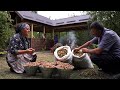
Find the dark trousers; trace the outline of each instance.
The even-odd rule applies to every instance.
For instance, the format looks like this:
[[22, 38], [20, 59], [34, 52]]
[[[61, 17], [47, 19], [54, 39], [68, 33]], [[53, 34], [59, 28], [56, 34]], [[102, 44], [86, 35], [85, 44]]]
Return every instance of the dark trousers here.
[[101, 54], [99, 55], [91, 55], [91, 57], [90, 57], [92, 62], [95, 64], [104, 71], [106, 72], [119, 73], [120, 71], [120, 58], [114, 56], [109, 54]]

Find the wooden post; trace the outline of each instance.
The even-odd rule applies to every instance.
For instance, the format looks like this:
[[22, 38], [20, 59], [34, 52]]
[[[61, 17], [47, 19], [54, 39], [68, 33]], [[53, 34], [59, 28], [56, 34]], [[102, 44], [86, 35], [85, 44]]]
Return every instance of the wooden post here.
[[68, 33], [67, 32], [66, 30], [66, 37]]
[[39, 38], [40, 36], [40, 30], [39, 32]]
[[16, 24], [17, 26], [17, 15], [15, 18]]
[[88, 32], [88, 36], [90, 36], [90, 32], [89, 34], [90, 31], [90, 29], [89, 25], [90, 27], [90, 22], [88, 20], [87, 24]]
[[59, 33], [59, 41], [60, 39], [60, 31]]
[[43, 34], [45, 34], [45, 25], [43, 29]]
[[33, 24], [31, 24], [31, 38], [33, 38]]
[[50, 33], [51, 37], [52, 39], [52, 33]]
[[33, 24], [31, 24], [31, 37], [30, 35], [31, 41], [31, 49], [33, 46], [32, 44], [33, 42], [32, 43], [33, 39], [32, 41], [33, 35]]
[[53, 30], [53, 41], [54, 39], [54, 28]]
[[[45, 38], [46, 38], [45, 32], [46, 34], [45, 27], [44, 25], [43, 30], [43, 34]], [[42, 43], [44, 44], [43, 49], [46, 50], [46, 40]]]

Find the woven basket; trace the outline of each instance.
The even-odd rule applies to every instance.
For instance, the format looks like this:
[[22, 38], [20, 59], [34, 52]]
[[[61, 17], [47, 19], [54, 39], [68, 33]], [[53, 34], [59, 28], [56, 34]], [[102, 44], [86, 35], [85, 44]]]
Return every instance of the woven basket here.
[[60, 79], [69, 79], [72, 71], [72, 69], [66, 69], [68, 70], [64, 69], [58, 69], [58, 74], [59, 72]]
[[35, 76], [38, 68], [38, 66], [30, 66], [32, 67], [28, 66], [23, 67], [25, 68], [25, 71], [27, 75], [31, 76]]
[[54, 68], [51, 68], [39, 67], [42, 73], [42, 76], [45, 78], [51, 78], [52, 76], [52, 74], [54, 70]]

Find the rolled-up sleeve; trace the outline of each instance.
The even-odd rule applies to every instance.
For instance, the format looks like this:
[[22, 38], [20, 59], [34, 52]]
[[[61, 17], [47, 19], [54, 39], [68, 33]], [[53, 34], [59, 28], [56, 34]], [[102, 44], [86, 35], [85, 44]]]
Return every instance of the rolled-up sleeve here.
[[102, 39], [99, 45], [97, 46], [100, 48], [106, 51], [110, 51], [109, 50], [113, 45], [116, 41], [116, 39], [114, 35], [108, 33], [108, 34], [105, 35]]
[[94, 44], [98, 44], [98, 39], [99, 38], [95, 37], [91, 40], [90, 41]]

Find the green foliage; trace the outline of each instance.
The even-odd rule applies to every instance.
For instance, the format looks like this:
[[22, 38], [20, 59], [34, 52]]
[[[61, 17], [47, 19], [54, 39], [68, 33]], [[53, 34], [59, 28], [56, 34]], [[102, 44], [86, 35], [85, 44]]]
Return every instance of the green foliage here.
[[77, 44], [80, 45], [84, 44], [86, 42], [90, 39], [89, 30], [82, 30], [78, 32], [76, 32]]
[[91, 15], [92, 19], [91, 21], [99, 21], [101, 23], [107, 28], [111, 29], [118, 33], [119, 36], [120, 34], [120, 11], [88, 11], [87, 14]]
[[92, 45], [88, 47], [91, 49], [93, 49], [98, 48], [98, 44], [92, 44]]
[[54, 39], [53, 38], [53, 37], [52, 33], [46, 33], [46, 38], [50, 40]]
[[7, 45], [8, 44], [6, 44], [11, 35], [11, 34], [15, 31], [11, 29], [14, 29], [12, 27], [12, 23], [11, 25], [12, 20], [10, 16], [9, 12], [5, 11], [0, 11], [0, 49], [5, 49]]
[[67, 33], [69, 32], [61, 32], [60, 35], [59, 42], [63, 44], [64, 45], [68, 44], [67, 43], [67, 38], [68, 40]]
[[39, 38], [40, 36], [39, 32], [33, 32], [33, 34], [35, 38]]
[[0, 52], [0, 56], [2, 54], [6, 54], [8, 52], [3, 51], [5, 52]]

